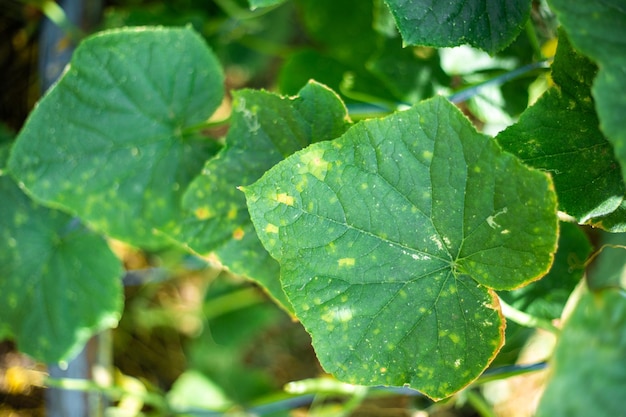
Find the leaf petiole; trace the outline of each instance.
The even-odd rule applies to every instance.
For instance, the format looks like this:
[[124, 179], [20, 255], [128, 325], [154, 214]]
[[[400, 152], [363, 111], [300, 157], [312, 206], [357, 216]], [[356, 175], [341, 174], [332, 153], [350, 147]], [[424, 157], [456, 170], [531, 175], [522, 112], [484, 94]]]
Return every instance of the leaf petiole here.
[[519, 310], [508, 304], [501, 298], [499, 298], [501, 309], [504, 317], [520, 325], [527, 327], [543, 329], [555, 334], [559, 334], [561, 330], [549, 321], [529, 314], [520, 310]]

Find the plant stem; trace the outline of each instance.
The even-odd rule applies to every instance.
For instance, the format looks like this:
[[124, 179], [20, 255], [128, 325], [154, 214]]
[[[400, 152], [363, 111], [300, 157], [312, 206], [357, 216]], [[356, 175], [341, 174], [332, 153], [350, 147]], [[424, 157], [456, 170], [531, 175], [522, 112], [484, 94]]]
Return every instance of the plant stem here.
[[449, 96], [448, 99], [453, 103], [458, 103], [463, 102], [479, 94], [482, 89], [488, 86], [498, 86], [537, 69], [543, 69], [548, 67], [549, 60], [541, 60], [543, 61], [534, 62], [504, 73], [501, 75], [478, 84], [459, 91]]
[[539, 328], [543, 329], [555, 334], [559, 334], [560, 330], [554, 325], [550, 321], [536, 317], [515, 308], [508, 304], [500, 298], [499, 299], [503, 315], [508, 319], [516, 323], [526, 327]]
[[525, 26], [526, 33], [529, 41], [534, 52], [536, 58], [541, 60], [545, 59], [542, 52], [534, 25], [533, 24], [532, 19], [528, 19]]
[[29, 2], [40, 8], [46, 17], [65, 32], [73, 41], [77, 42], [81, 40], [85, 35], [79, 27], [78, 27], [69, 20], [64, 10], [54, 1], [49, 0], [41, 2]]
[[244, 288], [222, 295], [214, 299], [208, 300], [203, 307], [203, 312], [205, 316], [205, 320], [209, 320], [224, 314], [242, 309], [265, 301], [264, 297], [255, 287], [244, 287]]
[[280, 6], [280, 5], [269, 6], [261, 9], [249, 10], [241, 7], [235, 2], [231, 0], [215, 0], [215, 3], [228, 15], [232, 18], [239, 20], [245, 20], [259, 17], [271, 11]]
[[466, 390], [465, 394], [468, 401], [474, 409], [478, 412], [480, 416], [485, 417], [497, 417], [497, 416], [489, 404], [485, 400], [482, 396], [472, 390]]
[[130, 391], [118, 386], [103, 386], [87, 379], [69, 378], [53, 378], [47, 377], [44, 384], [49, 387], [66, 390], [99, 393], [105, 395], [113, 400], [117, 400], [124, 396], [131, 396], [139, 398], [144, 404], [152, 406], [157, 409], [163, 411], [168, 411], [168, 406], [163, 396], [152, 392], [144, 392]]
[[498, 380], [506, 379], [508, 378], [533, 372], [537, 372], [546, 369], [548, 363], [544, 362], [533, 363], [535, 364], [523, 365], [517, 365], [503, 366], [498, 368], [486, 370], [473, 385], [478, 385]]

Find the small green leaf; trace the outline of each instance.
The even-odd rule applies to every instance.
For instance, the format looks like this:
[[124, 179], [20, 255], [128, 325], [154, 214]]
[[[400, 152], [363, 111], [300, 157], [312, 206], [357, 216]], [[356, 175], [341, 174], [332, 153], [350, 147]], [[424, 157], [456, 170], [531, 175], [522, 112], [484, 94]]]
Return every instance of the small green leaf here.
[[609, 232], [614, 233], [622, 233], [626, 232], [626, 200], [623, 200], [619, 207], [615, 210], [607, 215], [603, 216], [594, 219], [589, 223], [594, 227], [601, 228]]
[[314, 142], [335, 138], [344, 133], [348, 126], [347, 110], [336, 94], [326, 87], [315, 82], [310, 82], [293, 98], [287, 98], [263, 91], [245, 90], [234, 93], [232, 124], [226, 139], [226, 146], [216, 158], [207, 162], [202, 174], [193, 181], [184, 197], [183, 208], [188, 215], [171, 232], [172, 236], [196, 252], [204, 255], [213, 252], [235, 273], [245, 275], [258, 281], [267, 288], [272, 296], [285, 306], [289, 306], [280, 287], [278, 265], [265, 251], [256, 235], [247, 210], [244, 194], [236, 187], [253, 183], [266, 171], [290, 154]]
[[0, 327], [5, 327], [4, 332], [15, 339], [20, 350], [41, 361], [52, 363], [71, 358], [95, 332], [117, 325], [123, 305], [121, 280], [123, 272], [120, 263], [102, 238], [80, 225], [79, 221], [61, 212], [40, 206], [28, 198], [9, 177], [0, 175], [0, 193], [2, 200], [0, 207], [0, 310]]
[[596, 74], [596, 65], [572, 49], [565, 34], [561, 33], [552, 73], [555, 85], [540, 98], [535, 105], [525, 111], [518, 122], [499, 134], [497, 140], [503, 148], [519, 157], [531, 166], [551, 172], [559, 199], [559, 209], [574, 217], [578, 222], [585, 223], [614, 211], [622, 202], [625, 192], [619, 165], [613, 155], [613, 148], [600, 130], [591, 93], [591, 84]]
[[206, 159], [216, 151], [216, 144], [197, 137], [191, 128], [205, 121], [221, 102], [223, 94], [223, 76], [217, 60], [199, 35], [190, 29], [134, 28], [106, 32], [94, 35], [79, 45], [65, 74], [36, 107], [17, 139], [9, 164], [10, 170], [32, 195], [50, 205], [63, 208], [79, 216], [100, 231], [139, 246], [153, 247], [163, 245], [166, 240], [153, 234], [153, 229], [174, 221], [184, 189], [201, 168]]
[[281, 281], [298, 317], [311, 334], [316, 351], [324, 368], [346, 382], [371, 385], [410, 385], [433, 398], [448, 397], [478, 377], [502, 346], [503, 321], [493, 289], [512, 289], [538, 278], [551, 266], [557, 235], [556, 202], [549, 176], [524, 166], [514, 156], [502, 152], [493, 140], [476, 132], [467, 119], [448, 101], [438, 96], [409, 110], [378, 120], [369, 120], [356, 125], [339, 139], [313, 145], [278, 164], [245, 191], [252, 220], [264, 246], [281, 263]]
[[527, 0], [484, 1], [480, 0], [457, 0], [442, 2], [436, 2], [429, 0], [385, 0], [393, 13], [397, 25], [405, 43], [412, 45], [421, 45], [439, 47], [447, 47], [468, 44], [493, 54], [503, 49], [511, 43], [520, 32], [529, 16], [531, 1]]
[[575, 47], [598, 64], [599, 70], [593, 86], [593, 94], [595, 98], [601, 128], [615, 148], [615, 153], [622, 167], [622, 176], [626, 181], [626, 132], [623, 118], [626, 111], [626, 101], [619, 92], [626, 91], [626, 55], [624, 51], [626, 47], [626, 5], [623, 0], [587, 1], [551, 0], [550, 3]]
[[626, 358], [626, 299], [620, 290], [612, 289], [584, 294], [564, 327], [559, 339], [551, 364], [551, 376], [539, 406], [537, 417], [611, 417], [624, 415], [623, 394], [626, 390], [626, 369], [623, 365]]

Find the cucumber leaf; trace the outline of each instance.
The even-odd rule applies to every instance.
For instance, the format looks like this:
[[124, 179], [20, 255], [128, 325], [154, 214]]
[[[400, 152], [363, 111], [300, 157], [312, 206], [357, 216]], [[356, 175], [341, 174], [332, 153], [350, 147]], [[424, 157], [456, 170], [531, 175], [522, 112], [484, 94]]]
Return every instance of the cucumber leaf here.
[[223, 94], [223, 75], [217, 60], [199, 35], [191, 29], [141, 28], [127, 28], [96, 34], [82, 42], [76, 50], [68, 68], [56, 85], [52, 87], [31, 114], [18, 137], [9, 162], [9, 169], [30, 194], [47, 205], [61, 208], [78, 216], [99, 231], [138, 246], [153, 248], [165, 245], [168, 240], [153, 233], [154, 229], [175, 223], [182, 195], [188, 184], [199, 172], [206, 159], [218, 150], [216, 142], [198, 136], [194, 127], [208, 119], [221, 102]]
[[385, 0], [390, 8], [403, 39], [407, 44], [440, 47], [447, 47], [468, 44], [493, 54], [503, 49], [511, 43], [520, 32], [529, 16], [531, 1], [525, 0], [486, 1], [482, 0], [458, 0], [439, 2], [428, 0]]
[[121, 316], [123, 306], [122, 273], [121, 263], [111, 251], [103, 238], [82, 226], [78, 220], [62, 212], [40, 206], [23, 193], [9, 176], [0, 174], [0, 193], [2, 200], [0, 207], [0, 310], [0, 336], [15, 339], [19, 350], [43, 362], [52, 363], [70, 359], [79, 352], [90, 337], [99, 331], [116, 325]]
[[626, 180], [626, 130], [624, 129], [623, 116], [626, 111], [626, 102], [620, 92], [626, 91], [626, 55], [624, 51], [626, 47], [626, 4], [621, 0], [613, 0], [582, 2], [574, 2], [566, 0], [550, 0], [550, 5], [555, 11], [564, 29], [567, 33], [574, 47], [597, 63], [599, 70], [592, 89], [601, 129], [615, 148], [615, 154], [621, 165], [623, 179]]
[[591, 86], [597, 72], [596, 65], [573, 49], [562, 30], [552, 70], [552, 77], [555, 84], [531, 107], [524, 112], [517, 123], [511, 126], [496, 137], [504, 149], [516, 155], [528, 165], [551, 172], [559, 199], [559, 208], [581, 223], [595, 222], [599, 218], [615, 211], [624, 200], [625, 190], [619, 164], [615, 158], [612, 146], [600, 129], [591, 92]]
[[623, 414], [623, 402], [620, 395], [626, 388], [626, 369], [621, 365], [626, 357], [626, 300], [621, 291], [614, 288], [584, 294], [563, 328], [551, 362], [550, 377], [536, 415], [540, 417], [581, 417], [586, 416], [611, 417]]
[[556, 200], [551, 180], [546, 174], [526, 167], [516, 157], [502, 152], [492, 139], [476, 132], [467, 119], [448, 101], [438, 96], [392, 116], [358, 123], [337, 140], [315, 144], [279, 163], [254, 184], [244, 188], [252, 220], [263, 245], [280, 264], [283, 287], [299, 318], [311, 336], [321, 364], [339, 379], [355, 384], [410, 386], [435, 399], [446, 398], [470, 383], [487, 367], [503, 343], [504, 321], [493, 289], [513, 289], [539, 278], [550, 268], [556, 247], [557, 233]]

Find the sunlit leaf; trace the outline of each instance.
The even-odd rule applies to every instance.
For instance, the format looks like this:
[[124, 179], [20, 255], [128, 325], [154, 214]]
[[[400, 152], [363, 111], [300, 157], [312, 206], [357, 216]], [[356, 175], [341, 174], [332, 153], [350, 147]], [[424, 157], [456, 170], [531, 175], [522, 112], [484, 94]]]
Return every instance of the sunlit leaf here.
[[554, 180], [559, 202], [559, 209], [574, 217], [580, 222], [586, 222], [615, 211], [622, 201], [625, 192], [619, 165], [614, 157], [612, 147], [600, 130], [591, 93], [591, 85], [596, 73], [596, 66], [586, 58], [573, 50], [565, 36], [561, 33], [552, 73], [555, 85], [542, 96], [535, 105], [527, 109], [520, 118], [519, 122], [499, 134], [497, 140], [505, 150], [515, 154], [531, 166], [550, 172]]
[[484, 50], [492, 54], [503, 49], [512, 42], [519, 33], [527, 20], [530, 12], [531, 0], [507, 0], [503, 1], [489, 0], [457, 0], [441, 2], [429, 0], [385, 0], [394, 15], [397, 25], [405, 43], [413, 45], [424, 45], [438, 47], [457, 46], [463, 44], [468, 44]]
[[223, 93], [223, 76], [217, 60], [201, 38], [190, 29], [137, 28], [111, 31], [94, 35], [79, 45], [65, 74], [33, 111], [17, 140], [9, 164], [10, 170], [32, 195], [50, 205], [62, 208], [76, 214], [100, 231], [139, 246], [155, 247], [164, 244], [165, 240], [153, 234], [153, 229], [175, 221], [182, 193], [193, 177], [198, 174], [205, 160], [216, 151], [216, 144], [194, 133], [193, 127], [207, 119], [221, 102]]
[[623, 118], [626, 111], [626, 101], [620, 92], [626, 91], [626, 55], [624, 51], [626, 47], [626, 4], [622, 0], [586, 1], [550, 0], [550, 4], [557, 14], [560, 21], [575, 47], [598, 64], [599, 70], [593, 85], [593, 92], [600, 121], [600, 127], [615, 148], [615, 153], [622, 167], [622, 176], [626, 181], [626, 131]]
[[504, 324], [493, 289], [512, 289], [542, 276], [551, 265], [557, 236], [556, 203], [550, 179], [545, 174], [525, 167], [514, 156], [502, 152], [493, 140], [476, 132], [467, 119], [445, 99], [438, 97], [394, 115], [357, 124], [339, 139], [313, 145], [281, 162], [245, 191], [252, 220], [264, 246], [280, 262], [282, 284], [299, 318], [310, 333], [319, 358], [324, 368], [346, 382], [371, 385], [409, 385], [434, 398], [447, 397], [476, 379], [500, 349]]

